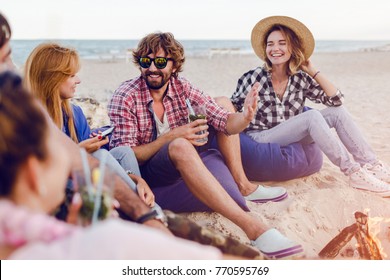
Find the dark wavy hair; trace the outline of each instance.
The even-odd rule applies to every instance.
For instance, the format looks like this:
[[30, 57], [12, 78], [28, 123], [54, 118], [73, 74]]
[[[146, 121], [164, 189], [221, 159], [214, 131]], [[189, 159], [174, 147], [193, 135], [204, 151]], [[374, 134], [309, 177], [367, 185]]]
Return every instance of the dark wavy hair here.
[[172, 33], [166, 33], [159, 32], [155, 33], [152, 33], [141, 39], [137, 47], [133, 52], [133, 61], [135, 65], [139, 67], [139, 58], [144, 57], [152, 53], [157, 53], [160, 49], [164, 50], [166, 55], [170, 55], [173, 60], [173, 67], [176, 68], [176, 72], [172, 74], [175, 77], [177, 77], [179, 72], [183, 71], [183, 67], [185, 59], [184, 54], [184, 49], [181, 43], [177, 41], [174, 37]]
[[36, 156], [39, 160], [43, 160], [47, 158], [46, 136], [48, 123], [45, 116], [41, 109], [37, 100], [23, 88], [20, 77], [13, 73], [9, 72], [5, 72], [0, 75], [0, 196], [6, 196], [10, 194], [17, 178], [20, 167], [23, 165], [29, 156]]
[[12, 35], [10, 26], [6, 18], [0, 13], [0, 48], [2, 47], [10, 40], [11, 36]]

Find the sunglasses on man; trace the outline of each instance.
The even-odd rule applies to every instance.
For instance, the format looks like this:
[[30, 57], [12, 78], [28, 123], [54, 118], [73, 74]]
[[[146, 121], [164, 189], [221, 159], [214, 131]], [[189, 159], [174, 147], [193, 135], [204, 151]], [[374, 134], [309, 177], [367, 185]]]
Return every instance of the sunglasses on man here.
[[142, 68], [149, 68], [153, 62], [156, 68], [159, 69], [163, 69], [167, 66], [168, 60], [173, 61], [173, 59], [172, 58], [158, 57], [153, 58], [147, 57], [140, 57], [139, 59], [139, 63]]

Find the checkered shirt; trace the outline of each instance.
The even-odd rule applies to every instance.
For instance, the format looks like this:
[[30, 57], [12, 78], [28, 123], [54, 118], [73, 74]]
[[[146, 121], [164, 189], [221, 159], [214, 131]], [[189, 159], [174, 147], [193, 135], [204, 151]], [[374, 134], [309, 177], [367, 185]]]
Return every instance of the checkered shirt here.
[[[153, 100], [145, 81], [141, 76], [137, 78], [123, 82], [114, 93], [108, 105], [108, 112], [111, 122], [115, 127], [110, 143], [110, 147], [123, 146], [128, 146], [132, 147], [150, 143], [157, 138], [157, 132], [152, 108]], [[193, 86], [185, 79], [180, 77], [176, 78], [171, 77], [167, 91], [163, 98], [163, 103], [167, 117], [170, 129], [184, 125], [188, 123], [189, 112], [184, 99], [189, 99], [192, 105], [199, 105], [206, 104], [206, 113], [209, 125], [213, 126], [217, 131], [221, 131], [227, 134], [226, 127], [229, 112], [218, 106], [212, 98]]]
[[284, 95], [281, 101], [277, 98], [271, 82], [271, 74], [262, 67], [259, 67], [246, 73], [239, 79], [236, 90], [232, 95], [231, 100], [238, 111], [242, 111], [245, 98], [254, 83], [260, 82], [258, 109], [254, 118], [245, 131], [258, 130], [266, 130], [276, 126], [282, 122], [303, 112], [306, 97], [316, 103], [322, 103], [328, 106], [338, 106], [342, 105], [343, 99], [343, 95], [338, 89], [335, 96], [331, 97], [327, 96], [318, 83], [310, 76], [305, 72], [301, 71], [289, 77], [287, 91]]

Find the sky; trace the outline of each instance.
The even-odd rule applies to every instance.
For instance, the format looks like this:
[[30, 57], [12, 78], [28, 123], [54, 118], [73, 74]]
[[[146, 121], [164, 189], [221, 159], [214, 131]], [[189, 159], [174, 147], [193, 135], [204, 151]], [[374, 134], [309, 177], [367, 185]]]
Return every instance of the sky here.
[[139, 39], [149, 33], [157, 31], [171, 32], [179, 39], [238, 39], [249, 40], [252, 28], [262, 18], [273, 15], [284, 15], [296, 18], [308, 26], [317, 40], [390, 40], [390, 0], [384, 0], [60, 0], [0, 0], [0, 10], [10, 21], [13, 32], [13, 39]]

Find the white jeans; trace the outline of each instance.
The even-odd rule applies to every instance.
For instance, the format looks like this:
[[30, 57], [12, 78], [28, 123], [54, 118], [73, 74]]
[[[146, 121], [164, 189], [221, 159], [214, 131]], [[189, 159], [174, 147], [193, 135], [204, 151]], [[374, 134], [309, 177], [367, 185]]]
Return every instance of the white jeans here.
[[[331, 162], [338, 166], [345, 175], [349, 175], [357, 170], [366, 163], [374, 164], [378, 161], [372, 149], [364, 138], [361, 132], [354, 122], [351, 116], [343, 106], [338, 107], [329, 107], [320, 111], [316, 110], [310, 110], [296, 116], [268, 130], [260, 131], [251, 131], [247, 133], [251, 138], [260, 143], [278, 143], [284, 146], [296, 142], [302, 142], [306, 143], [315, 141]], [[335, 128], [339, 138], [338, 140], [329, 128]], [[347, 151], [352, 154], [356, 162], [351, 160]]]

